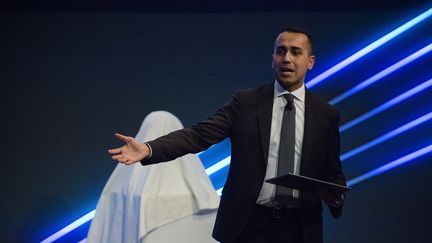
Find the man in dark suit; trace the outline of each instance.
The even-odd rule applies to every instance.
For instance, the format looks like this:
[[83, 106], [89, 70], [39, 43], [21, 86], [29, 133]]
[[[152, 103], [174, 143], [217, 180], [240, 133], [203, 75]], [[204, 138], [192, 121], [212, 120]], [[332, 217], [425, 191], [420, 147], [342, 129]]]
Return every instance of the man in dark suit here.
[[[229, 173], [223, 191], [213, 234], [214, 238], [222, 242], [292, 242], [317, 243], [323, 241], [322, 230], [322, 213], [321, 198], [328, 205], [332, 215], [336, 218], [341, 215], [343, 194], [332, 192], [309, 193], [291, 190], [282, 195], [280, 189], [264, 181], [277, 175], [283, 170], [279, 166], [289, 163], [289, 172], [345, 185], [345, 181], [339, 157], [339, 112], [334, 108], [305, 88], [304, 81], [307, 71], [312, 69], [315, 60], [312, 37], [305, 31], [288, 27], [280, 32], [275, 42], [272, 65], [275, 76], [275, 83], [235, 93], [230, 102], [216, 111], [210, 118], [191, 127], [174, 132], [158, 139], [141, 144], [132, 138], [116, 133], [116, 137], [127, 143], [120, 148], [108, 150], [113, 159], [126, 164], [130, 164], [140, 161], [144, 165], [172, 160], [187, 153], [195, 153], [203, 150], [227, 137], [231, 139], [232, 151]], [[290, 159], [278, 160], [288, 154]], [[290, 147], [289, 152], [285, 152], [286, 147]], [[288, 139], [292, 143], [286, 146]], [[286, 130], [289, 125], [293, 130]]]

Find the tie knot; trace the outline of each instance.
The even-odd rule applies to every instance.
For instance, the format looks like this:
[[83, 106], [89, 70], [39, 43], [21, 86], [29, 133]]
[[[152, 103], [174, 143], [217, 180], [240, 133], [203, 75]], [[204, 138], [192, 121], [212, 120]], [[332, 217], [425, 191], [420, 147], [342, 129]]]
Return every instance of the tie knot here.
[[293, 109], [293, 105], [294, 95], [290, 94], [285, 94], [283, 95], [287, 102], [286, 106], [285, 107], [286, 109], [291, 110]]

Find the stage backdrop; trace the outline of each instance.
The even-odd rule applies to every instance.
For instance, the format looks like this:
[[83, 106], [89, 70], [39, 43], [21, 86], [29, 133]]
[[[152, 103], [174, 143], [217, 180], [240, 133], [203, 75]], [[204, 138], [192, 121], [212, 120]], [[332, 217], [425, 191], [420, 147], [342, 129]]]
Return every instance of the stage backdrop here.
[[[167, 110], [179, 117], [188, 126], [207, 117], [227, 101], [235, 90], [273, 82], [271, 59], [274, 39], [281, 28], [290, 25], [307, 27], [316, 37], [316, 66], [307, 78], [309, 80], [427, 9], [411, 9], [403, 11], [300, 12], [269, 13], [153, 14], [113, 13], [1, 13], [0, 18], [0, 66], [2, 119], [1, 160], [1, 200], [0, 237], [2, 242], [33, 242], [43, 239], [94, 208], [104, 185], [116, 164], [108, 157], [106, 149], [121, 145], [113, 137], [114, 132], [135, 135], [144, 117], [153, 110]], [[333, 220], [325, 213], [325, 237], [328, 242], [425, 242], [432, 239], [430, 228], [432, 213], [429, 209], [432, 202], [431, 186], [432, 156], [427, 153], [421, 157], [356, 185], [346, 200], [345, 211], [341, 219]], [[408, 31], [311, 89], [328, 101], [432, 42], [432, 25], [431, 18]], [[431, 78], [431, 53], [425, 55], [351, 97], [338, 103], [344, 124]], [[432, 88], [426, 88], [414, 96], [342, 133], [342, 153], [350, 151], [432, 111]], [[344, 161], [343, 165], [349, 180], [431, 144], [432, 125], [429, 120], [421, 124]]]

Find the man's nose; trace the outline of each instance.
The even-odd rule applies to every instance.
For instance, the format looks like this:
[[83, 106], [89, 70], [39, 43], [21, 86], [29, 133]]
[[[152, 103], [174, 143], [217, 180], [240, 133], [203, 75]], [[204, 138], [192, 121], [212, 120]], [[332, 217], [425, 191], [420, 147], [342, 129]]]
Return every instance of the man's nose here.
[[288, 51], [284, 56], [283, 61], [287, 63], [291, 63], [292, 61], [292, 56]]

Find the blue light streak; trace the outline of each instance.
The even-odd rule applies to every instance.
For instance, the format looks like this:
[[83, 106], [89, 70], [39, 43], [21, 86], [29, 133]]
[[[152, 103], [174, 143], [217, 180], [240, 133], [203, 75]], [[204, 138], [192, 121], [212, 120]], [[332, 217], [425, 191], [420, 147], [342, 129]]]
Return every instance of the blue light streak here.
[[209, 167], [205, 170], [208, 176], [209, 176], [214, 173], [221, 169], [230, 164], [231, 156], [228, 156], [228, 157], [220, 161]]
[[73, 230], [77, 228], [83, 224], [87, 222], [93, 218], [95, 213], [95, 210], [92, 210], [92, 211], [83, 216], [65, 227], [60, 230], [52, 235], [40, 242], [43, 243], [49, 243], [54, 241], [67, 234]]
[[432, 50], [432, 42], [426, 46], [405, 58], [390, 66], [369, 78], [365, 80], [349, 90], [341, 94], [329, 101], [330, 104], [334, 105], [342, 101], [364, 89], [369, 86], [385, 77], [404, 66], [419, 58]]
[[375, 41], [357, 52], [349, 57], [340, 62], [324, 72], [307, 82], [306, 84], [308, 88], [311, 88], [324, 80], [347, 66], [352, 63], [386, 43], [419, 23], [432, 15], [432, 7], [421, 14], [402, 25], [394, 30]]
[[427, 154], [431, 152], [432, 150], [432, 144], [429, 145], [400, 158], [390, 162], [380, 167], [362, 175], [353, 179], [349, 180], [347, 184], [348, 186], [352, 186], [366, 180], [392, 169], [403, 164], [411, 161], [417, 158]]
[[388, 140], [404, 132], [432, 119], [432, 112], [430, 112], [408, 123], [389, 132], [371, 141], [345, 153], [340, 156], [341, 160], [343, 161], [352, 157], [368, 149]]
[[418, 93], [432, 86], [432, 78], [411, 89], [399, 95], [394, 98], [375, 108], [356, 118], [340, 126], [340, 132], [343, 132], [352, 127], [384, 111]]
[[223, 187], [222, 187], [218, 189], [217, 188], [216, 192], [220, 197], [222, 194]]

